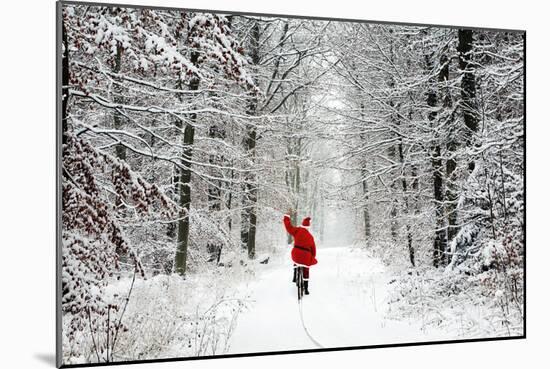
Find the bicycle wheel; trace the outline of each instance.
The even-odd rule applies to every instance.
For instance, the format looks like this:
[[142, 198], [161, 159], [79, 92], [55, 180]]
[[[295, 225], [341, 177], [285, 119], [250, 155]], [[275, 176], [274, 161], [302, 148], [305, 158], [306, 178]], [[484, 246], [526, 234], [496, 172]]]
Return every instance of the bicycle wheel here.
[[304, 288], [303, 271], [303, 267], [297, 267], [297, 277], [296, 281], [298, 298], [299, 302], [302, 298], [304, 293]]

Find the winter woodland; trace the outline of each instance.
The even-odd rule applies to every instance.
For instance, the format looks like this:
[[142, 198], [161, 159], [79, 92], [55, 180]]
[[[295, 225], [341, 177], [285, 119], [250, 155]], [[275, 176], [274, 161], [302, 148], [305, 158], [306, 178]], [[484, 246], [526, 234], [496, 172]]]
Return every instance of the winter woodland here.
[[[427, 26], [413, 26], [192, 12], [188, 11], [63, 5], [60, 19], [61, 117], [62, 252], [61, 291], [63, 363], [67, 364], [124, 361], [300, 349], [456, 339], [523, 336], [524, 296], [525, 201], [524, 33]], [[311, 292], [299, 310], [291, 280], [290, 245], [281, 221], [287, 209], [294, 209], [293, 224], [310, 215], [320, 263], [311, 268]]]

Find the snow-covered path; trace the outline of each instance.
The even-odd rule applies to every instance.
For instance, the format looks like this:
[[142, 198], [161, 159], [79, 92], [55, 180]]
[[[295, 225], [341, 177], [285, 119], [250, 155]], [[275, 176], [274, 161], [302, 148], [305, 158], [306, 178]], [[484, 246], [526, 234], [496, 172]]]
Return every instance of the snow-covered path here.
[[[421, 329], [420, 323], [386, 320], [385, 315], [388, 308], [386, 301], [389, 276], [379, 260], [368, 257], [363, 251], [346, 247], [318, 249], [319, 264], [311, 268], [310, 295], [304, 297], [303, 304], [304, 322], [310, 333], [323, 347], [327, 348], [436, 340], [445, 338], [432, 330], [429, 335]], [[318, 347], [308, 337], [302, 326], [296, 295], [295, 285], [291, 283], [292, 274], [290, 256], [288, 262], [277, 265], [269, 265], [258, 269], [256, 281], [250, 285], [252, 303], [249, 309], [239, 316], [228, 353], [242, 353], [313, 349]]]

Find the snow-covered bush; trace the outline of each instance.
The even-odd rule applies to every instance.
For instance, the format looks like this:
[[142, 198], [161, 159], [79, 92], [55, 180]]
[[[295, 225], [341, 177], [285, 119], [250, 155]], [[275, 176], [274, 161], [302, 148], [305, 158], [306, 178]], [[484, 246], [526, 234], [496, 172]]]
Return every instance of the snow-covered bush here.
[[[102, 293], [102, 297], [106, 303], [115, 304], [132, 289], [131, 295], [123, 317], [124, 328], [118, 332], [116, 344], [109, 353], [111, 361], [118, 361], [222, 354], [227, 350], [239, 311], [247, 307], [247, 289], [235, 289], [235, 286], [245, 286], [251, 274], [247, 272], [248, 267], [241, 267], [237, 264], [225, 270], [223, 274], [212, 271], [190, 276], [185, 279], [178, 275], [166, 275], [162, 274], [146, 279], [136, 279], [134, 283], [126, 273], [118, 279], [112, 277]], [[70, 339], [65, 330], [64, 349], [65, 363], [80, 363], [104, 361], [106, 357], [97, 357], [93, 341], [105, 340], [106, 336], [99, 331], [91, 335], [88, 329], [72, 333]], [[115, 325], [121, 316], [113, 311], [111, 317]], [[63, 322], [69, 322], [71, 316], [69, 312]]]
[[[453, 269], [436, 269], [428, 266], [409, 270], [398, 275], [390, 284], [391, 295], [388, 301], [390, 318], [420, 320], [425, 327], [439, 327], [460, 338], [515, 336], [521, 335], [523, 331], [523, 304], [522, 275], [519, 269], [515, 268], [509, 272], [495, 269], [481, 272], [480, 266], [486, 261], [485, 256], [494, 251], [481, 251], [475, 258], [479, 260], [470, 267], [463, 266]], [[486, 248], [494, 250], [494, 244]]]
[[[137, 254], [128, 241], [115, 215], [114, 203], [110, 201], [109, 196], [114, 193], [115, 199], [125, 203], [144, 216], [156, 211], [168, 217], [174, 208], [172, 202], [162, 194], [156, 186], [147, 183], [130, 169], [128, 165], [113, 156], [99, 151], [70, 132], [66, 132], [66, 142], [63, 146], [63, 153], [62, 274], [62, 308], [64, 313], [69, 314], [65, 319], [68, 340], [78, 342], [74, 335], [87, 329], [92, 336], [99, 334], [112, 337], [123, 327], [112, 318], [117, 314], [121, 314], [121, 304], [124, 300], [107, 302], [104, 294], [108, 281], [120, 268], [119, 259], [123, 256], [130, 260], [135, 273], [142, 277], [146, 276]], [[108, 360], [110, 343], [108, 339], [103, 342], [94, 342], [96, 357]]]

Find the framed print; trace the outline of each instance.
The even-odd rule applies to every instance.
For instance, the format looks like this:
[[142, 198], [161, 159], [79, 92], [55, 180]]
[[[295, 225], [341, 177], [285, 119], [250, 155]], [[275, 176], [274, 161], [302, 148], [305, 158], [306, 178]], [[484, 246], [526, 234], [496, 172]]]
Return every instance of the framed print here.
[[525, 41], [525, 31], [222, 11], [61, 1], [57, 3], [57, 235], [57, 365], [64, 367], [277, 354], [438, 343], [525, 338]]

